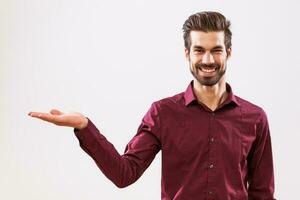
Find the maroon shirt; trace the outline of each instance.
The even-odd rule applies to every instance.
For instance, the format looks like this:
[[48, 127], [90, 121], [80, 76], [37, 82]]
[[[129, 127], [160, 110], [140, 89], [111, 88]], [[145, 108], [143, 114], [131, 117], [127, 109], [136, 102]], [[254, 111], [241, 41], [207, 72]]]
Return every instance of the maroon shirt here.
[[167, 200], [274, 200], [274, 177], [270, 134], [266, 114], [261, 108], [234, 95], [230, 86], [226, 83], [228, 97], [214, 112], [202, 104], [197, 102], [193, 89], [193, 80], [185, 92], [154, 102], [143, 118], [136, 134], [128, 144], [123, 155], [119, 154], [114, 147], [98, 130], [93, 123], [89, 120], [87, 127], [81, 130], [74, 129], [81, 146], [95, 161], [103, 173], [115, 184], [119, 187], [125, 187], [135, 182], [143, 173], [153, 160], [157, 153], [162, 149], [162, 168], [161, 199]]

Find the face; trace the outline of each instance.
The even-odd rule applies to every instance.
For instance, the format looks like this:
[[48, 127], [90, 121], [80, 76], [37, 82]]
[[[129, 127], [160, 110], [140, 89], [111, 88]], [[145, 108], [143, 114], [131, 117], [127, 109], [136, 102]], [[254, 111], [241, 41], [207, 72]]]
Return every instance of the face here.
[[190, 70], [192, 74], [199, 84], [206, 86], [212, 86], [218, 83], [224, 75], [226, 70], [227, 60], [230, 56], [231, 52], [231, 48], [226, 50], [224, 40], [224, 32], [209, 32], [195, 31], [191, 31], [190, 34], [191, 45], [189, 50], [185, 50], [186, 57], [188, 61], [190, 66]]

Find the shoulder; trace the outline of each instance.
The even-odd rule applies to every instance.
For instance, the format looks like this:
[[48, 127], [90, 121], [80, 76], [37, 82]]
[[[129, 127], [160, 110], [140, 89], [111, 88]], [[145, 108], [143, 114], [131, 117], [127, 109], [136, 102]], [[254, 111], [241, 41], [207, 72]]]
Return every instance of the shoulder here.
[[184, 105], [185, 101], [184, 100], [184, 92], [180, 92], [172, 96], [166, 97], [153, 102], [152, 104], [152, 108], [153, 107], [160, 111], [173, 110], [174, 108], [178, 108], [179, 106]]
[[256, 122], [267, 121], [267, 115], [263, 108], [262, 107], [255, 104], [238, 96], [235, 95], [235, 97], [239, 103], [240, 104], [240, 108], [243, 115], [246, 119], [249, 118], [253, 119]]

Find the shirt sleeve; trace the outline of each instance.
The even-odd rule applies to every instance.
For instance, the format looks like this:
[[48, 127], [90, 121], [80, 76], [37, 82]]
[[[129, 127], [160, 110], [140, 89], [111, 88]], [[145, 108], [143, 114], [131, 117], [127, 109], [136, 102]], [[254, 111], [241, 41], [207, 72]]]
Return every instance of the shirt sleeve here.
[[152, 162], [155, 156], [161, 148], [160, 140], [158, 135], [160, 123], [158, 115], [158, 111], [156, 106], [153, 103], [150, 108], [143, 118], [141, 123], [139, 126], [136, 134], [126, 146], [124, 154], [120, 155], [112, 144], [100, 132], [94, 124], [88, 118], [88, 126], [80, 130], [74, 129], [75, 134], [79, 141], [81, 148], [89, 155], [93, 158], [99, 168], [104, 174], [108, 178], [118, 187], [123, 188], [135, 182], [139, 178]]
[[270, 132], [267, 117], [264, 111], [262, 111], [261, 115], [258, 121], [255, 126], [256, 132], [257, 137], [253, 145], [250, 153], [248, 157], [249, 168], [248, 175], [248, 185], [249, 183], [248, 192], [248, 200], [275, 200], [273, 194], [274, 196], [274, 176], [273, 163], [271, 141]]

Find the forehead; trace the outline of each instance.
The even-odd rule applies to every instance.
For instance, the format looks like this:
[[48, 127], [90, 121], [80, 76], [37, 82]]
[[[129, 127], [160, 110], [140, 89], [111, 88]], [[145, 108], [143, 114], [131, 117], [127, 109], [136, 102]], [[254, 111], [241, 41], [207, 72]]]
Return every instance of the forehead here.
[[223, 46], [225, 47], [224, 38], [224, 31], [214, 32], [193, 31], [192, 31], [190, 32], [191, 46], [191, 47], [196, 46], [200, 46], [206, 48], [212, 48], [218, 45]]

